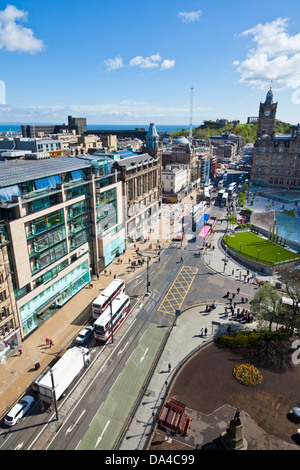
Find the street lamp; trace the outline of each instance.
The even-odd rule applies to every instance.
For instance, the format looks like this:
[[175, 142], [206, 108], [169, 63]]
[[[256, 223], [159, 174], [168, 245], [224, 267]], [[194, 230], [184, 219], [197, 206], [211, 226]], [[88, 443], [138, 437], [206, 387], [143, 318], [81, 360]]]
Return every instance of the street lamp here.
[[149, 262], [151, 258], [149, 255], [145, 255], [140, 251], [138, 251], [137, 254], [139, 255], [147, 258], [147, 294], [151, 293], [150, 292], [149, 289], [150, 285], [149, 276]]
[[110, 302], [110, 315], [111, 331], [111, 341], [112, 345], [114, 343], [113, 332], [113, 320], [112, 305], [112, 299]]
[[277, 253], [276, 258], [276, 264], [278, 261], [278, 257], [280, 254], [281, 253]]
[[260, 251], [262, 250], [258, 249], [258, 261], [259, 259]]
[[54, 382], [53, 374], [54, 368], [53, 370], [51, 367], [50, 372], [52, 387], [52, 391], [54, 402], [55, 409], [56, 415], [57, 422], [59, 419], [58, 410], [56, 396], [55, 387], [56, 389]]
[[239, 243], [240, 247], [240, 252], [241, 254], [241, 249], [242, 243], [241, 242]]

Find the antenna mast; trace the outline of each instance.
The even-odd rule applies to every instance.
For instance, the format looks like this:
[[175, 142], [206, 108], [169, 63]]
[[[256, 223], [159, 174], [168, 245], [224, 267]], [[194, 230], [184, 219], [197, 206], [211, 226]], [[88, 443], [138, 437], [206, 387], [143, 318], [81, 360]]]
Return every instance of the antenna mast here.
[[193, 94], [194, 90], [192, 86], [191, 90], [190, 103], [190, 122], [189, 139], [191, 143], [192, 141], [192, 132], [193, 126], [192, 128], [193, 111]]

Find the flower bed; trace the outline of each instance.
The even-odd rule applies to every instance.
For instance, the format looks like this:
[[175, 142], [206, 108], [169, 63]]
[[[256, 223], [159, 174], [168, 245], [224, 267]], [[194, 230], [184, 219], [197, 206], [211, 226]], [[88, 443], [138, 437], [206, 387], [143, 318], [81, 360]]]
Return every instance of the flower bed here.
[[250, 364], [242, 364], [235, 366], [233, 370], [233, 375], [237, 381], [238, 380], [241, 383], [248, 386], [253, 386], [257, 385], [261, 383], [263, 379], [263, 377], [259, 370], [257, 368]]

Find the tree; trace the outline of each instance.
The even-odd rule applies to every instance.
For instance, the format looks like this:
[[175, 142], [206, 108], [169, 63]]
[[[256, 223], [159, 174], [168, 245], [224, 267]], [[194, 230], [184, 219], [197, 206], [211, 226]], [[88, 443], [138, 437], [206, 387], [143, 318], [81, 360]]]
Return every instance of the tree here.
[[256, 316], [258, 320], [261, 320], [269, 322], [269, 331], [271, 331], [273, 323], [278, 320], [281, 316], [282, 307], [281, 296], [279, 293], [271, 284], [267, 283], [261, 287], [256, 293], [252, 300], [251, 305], [252, 313]]
[[299, 328], [300, 324], [300, 271], [292, 269], [283, 267], [279, 269], [280, 279], [283, 285], [282, 288], [286, 296], [290, 300], [289, 304], [285, 304], [283, 307], [283, 310], [289, 330], [289, 334], [293, 335], [294, 329]]
[[226, 217], [227, 221], [231, 224], [229, 225], [233, 225], [237, 224], [235, 216], [232, 214], [231, 214]]
[[249, 190], [249, 187], [247, 183], [244, 183], [242, 187], [243, 190], [245, 191]]
[[240, 206], [244, 206], [246, 201], [246, 197], [244, 193], [242, 192], [241, 191], [238, 195], [238, 203]]

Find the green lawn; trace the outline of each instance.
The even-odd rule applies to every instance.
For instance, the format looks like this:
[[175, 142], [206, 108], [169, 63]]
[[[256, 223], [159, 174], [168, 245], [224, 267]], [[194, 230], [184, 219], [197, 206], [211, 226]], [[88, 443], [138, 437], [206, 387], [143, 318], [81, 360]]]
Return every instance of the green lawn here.
[[232, 236], [225, 236], [225, 243], [227, 243], [228, 247], [244, 256], [257, 261], [258, 260], [264, 263], [273, 265], [276, 261], [280, 262], [300, 257], [298, 255], [279, 245], [272, 243], [265, 239], [250, 232], [239, 232], [241, 233], [236, 233]]

